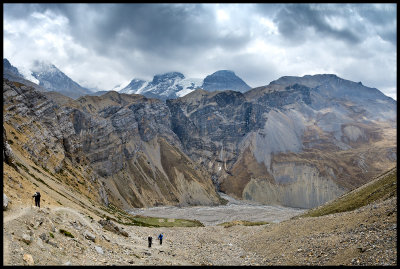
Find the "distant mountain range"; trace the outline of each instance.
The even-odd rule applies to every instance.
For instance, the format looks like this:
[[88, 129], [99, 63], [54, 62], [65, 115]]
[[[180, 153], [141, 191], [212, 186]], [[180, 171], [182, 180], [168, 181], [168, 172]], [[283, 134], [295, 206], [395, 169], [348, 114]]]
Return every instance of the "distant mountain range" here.
[[[122, 88], [120, 84], [112, 89], [121, 93], [134, 94], [140, 94], [150, 98], [154, 98], [162, 100], [173, 99], [183, 96], [199, 88], [212, 92], [214, 91], [229, 90], [244, 92], [252, 88], [232, 71], [226, 70], [221, 70], [209, 75], [205, 79], [193, 78], [186, 78], [181, 72], [171, 72], [155, 75], [152, 81], [146, 81], [141, 79], [135, 78], [126, 86]], [[109, 91], [100, 91], [94, 92], [78, 84], [51, 63], [36, 61], [30, 75], [39, 81], [40, 91], [54, 91], [74, 99], [78, 98], [85, 95], [92, 95], [99, 96]], [[3, 76], [10, 80], [16, 81], [23, 79], [31, 80], [24, 77], [7, 59], [3, 59]]]
[[232, 71], [228, 70], [221, 70], [209, 75], [205, 79], [191, 78], [186, 78], [182, 73], [176, 72], [167, 72], [169, 73], [155, 75], [152, 81], [147, 81], [135, 78], [124, 88], [118, 92], [123, 93], [130, 93], [141, 94], [147, 97], [161, 99], [161, 100], [174, 99], [185, 95], [197, 89], [203, 89], [210, 92], [228, 90], [238, 91], [242, 93], [252, 88]]

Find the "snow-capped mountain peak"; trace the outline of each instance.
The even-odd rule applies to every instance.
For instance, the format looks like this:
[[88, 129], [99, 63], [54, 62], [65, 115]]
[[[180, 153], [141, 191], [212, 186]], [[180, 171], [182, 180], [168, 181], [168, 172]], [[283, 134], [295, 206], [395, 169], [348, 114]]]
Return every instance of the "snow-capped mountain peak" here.
[[40, 61], [36, 60], [37, 61], [34, 61], [31, 69], [32, 73], [41, 74], [53, 74], [62, 73], [56, 66], [49, 62], [44, 61]]
[[182, 96], [194, 90], [200, 86], [203, 80], [199, 79], [192, 79], [186, 78], [182, 73], [178, 72], [167, 72], [167, 73], [155, 75], [151, 81], [147, 81], [140, 79], [134, 79], [124, 88], [119, 91], [122, 93], [131, 93], [140, 94], [144, 95], [148, 97], [161, 99], [163, 100], [175, 98]]
[[149, 83], [144, 80], [134, 78], [136, 79], [131, 80], [129, 84], [122, 88], [121, 88], [119, 92], [123, 93], [132, 94], [132, 93], [139, 94], [141, 93], [143, 89], [143, 88]]
[[33, 77], [39, 81], [39, 85], [45, 88], [50, 91], [55, 91], [63, 94], [69, 97], [73, 98], [77, 98], [83, 95], [89, 94], [93, 93], [90, 90], [81, 86], [66, 75], [54, 65], [52, 63], [41, 61], [34, 61], [31, 69]]
[[222, 90], [231, 90], [243, 92], [251, 88], [247, 84], [232, 71], [228, 70], [220, 70], [208, 76], [204, 79], [196, 78], [186, 78], [181, 72], [171, 72], [155, 75], [151, 81], [147, 81], [139, 79], [134, 79], [124, 88], [119, 91], [122, 93], [129, 93], [141, 94], [153, 98], [157, 98], [163, 100], [172, 99], [185, 96], [187, 94], [199, 88], [202, 88], [209, 91]]

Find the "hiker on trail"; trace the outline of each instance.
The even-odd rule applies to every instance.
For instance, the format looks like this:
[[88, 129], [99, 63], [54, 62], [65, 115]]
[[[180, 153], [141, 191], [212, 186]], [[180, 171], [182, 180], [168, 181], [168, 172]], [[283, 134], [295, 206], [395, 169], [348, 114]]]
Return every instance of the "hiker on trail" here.
[[163, 234], [161, 232], [158, 237], [158, 238], [160, 241], [160, 245], [162, 245]]
[[36, 192], [32, 197], [36, 198], [35, 199], [35, 206], [39, 207], [40, 209], [40, 192]]
[[148, 239], [148, 247], [151, 248], [152, 242], [152, 238], [149, 234]]

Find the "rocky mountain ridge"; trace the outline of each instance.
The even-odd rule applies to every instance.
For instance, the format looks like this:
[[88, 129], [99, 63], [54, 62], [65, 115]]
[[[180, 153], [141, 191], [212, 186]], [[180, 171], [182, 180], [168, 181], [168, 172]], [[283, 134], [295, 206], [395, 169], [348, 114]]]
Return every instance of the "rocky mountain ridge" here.
[[37, 61], [36, 61], [32, 69], [32, 76], [39, 81], [39, 85], [45, 88], [49, 91], [54, 91], [59, 92], [67, 96], [75, 99], [83, 95], [91, 94], [93, 92], [81, 86], [66, 75], [55, 66], [53, 64]]
[[16, 67], [12, 65], [11, 64], [5, 57], [3, 60], [3, 77], [5, 73], [6, 74], [11, 74], [15, 76], [23, 78], [23, 75], [21, 74], [20, 73]]
[[[85, 96], [73, 101], [54, 95], [39, 96], [34, 90], [22, 85], [5, 82], [8, 90], [3, 93], [7, 107], [4, 113], [7, 125], [19, 131], [20, 125], [16, 119], [23, 112], [29, 123], [25, 127], [31, 130], [32, 136], [22, 147], [38, 161], [46, 163], [52, 152], [44, 154], [47, 148], [61, 147], [67, 159], [84, 161], [104, 183], [113, 202], [122, 207], [177, 203], [186, 204], [219, 203], [219, 199], [212, 185], [237, 198], [272, 204], [308, 208], [320, 205], [357, 186], [396, 162], [396, 101], [371, 88], [329, 74], [299, 77], [284, 77], [265, 86], [242, 93], [235, 91], [214, 91], [196, 90], [183, 97], [164, 102], [140, 95], [109, 92], [101, 96]], [[38, 132], [29, 115], [40, 115], [34, 120], [43, 127], [49, 124], [56, 130], [46, 129], [47, 144], [39, 141], [35, 136]], [[169, 79], [184, 76], [172, 73]], [[164, 81], [164, 77], [158, 77], [153, 83]], [[36, 99], [48, 101], [38, 104], [34, 103]], [[58, 170], [59, 162], [50, 169]], [[26, 96], [31, 96], [32, 100], [25, 100]], [[42, 115], [43, 110], [50, 114]]]
[[[110, 92], [102, 96], [87, 96], [74, 100], [65, 100], [53, 95], [45, 95], [25, 85], [4, 80], [3, 88], [4, 104], [4, 127], [6, 132], [4, 140], [6, 144], [10, 141], [14, 152], [21, 152], [21, 156], [28, 156], [40, 167], [52, 174], [52, 178], [63, 175], [68, 181], [77, 182], [96, 182], [90, 189], [94, 198], [107, 204], [111, 202], [122, 208], [138, 207], [159, 204], [218, 204], [219, 200], [211, 181], [208, 180], [206, 171], [191, 161], [181, 150], [175, 134], [170, 130], [168, 118], [169, 111], [161, 100], [149, 99], [140, 95], [127, 95]], [[24, 158], [20, 158], [19, 163], [23, 163]]]
[[396, 102], [378, 91], [333, 75], [316, 75], [311, 76], [283, 78], [263, 87], [256, 88], [244, 93], [226, 91], [212, 93], [197, 90], [182, 98], [166, 101], [172, 113], [173, 130], [177, 134], [190, 158], [203, 164], [212, 172], [214, 180], [223, 191], [238, 198], [253, 200], [260, 202], [310, 208], [323, 203], [360, 184], [379, 170], [396, 161], [395, 137], [396, 127]]
[[169, 73], [155, 75], [152, 81], [148, 82], [141, 79], [134, 79], [125, 87], [118, 92], [124, 93], [132, 93], [145, 95], [147, 97], [161, 99], [161, 100], [174, 99], [182, 97], [191, 92], [198, 89], [203, 89], [210, 92], [215, 91], [231, 90], [235, 91], [244, 92], [250, 89], [248, 85], [232, 71], [228, 70], [221, 70], [209, 75], [205, 79], [186, 78], [181, 72], [167, 72]]
[[5, 78], [11, 81], [14, 81], [19, 82], [32, 87], [39, 91], [44, 92], [48, 90], [44, 88], [35, 83], [25, 79], [23, 75], [19, 72], [18, 68], [17, 68], [10, 63], [5, 57], [3, 60], [3, 78]]

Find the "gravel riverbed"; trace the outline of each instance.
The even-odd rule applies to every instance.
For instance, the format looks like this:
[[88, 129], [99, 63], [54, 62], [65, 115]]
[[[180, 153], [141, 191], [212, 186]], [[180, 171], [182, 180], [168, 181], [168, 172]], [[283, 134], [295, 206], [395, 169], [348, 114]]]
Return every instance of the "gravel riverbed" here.
[[189, 207], [165, 206], [146, 208], [140, 208], [129, 210], [128, 212], [134, 215], [139, 215], [155, 217], [175, 218], [197, 220], [201, 222], [206, 226], [213, 226], [225, 222], [236, 220], [259, 221], [265, 221], [271, 223], [278, 223], [305, 212], [305, 209], [285, 207], [283, 206], [263, 205], [255, 202], [238, 200], [223, 193], [219, 193], [222, 198], [223, 198], [229, 201], [226, 205], [216, 206], [193, 206]]

